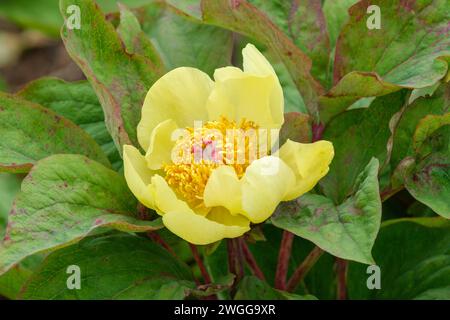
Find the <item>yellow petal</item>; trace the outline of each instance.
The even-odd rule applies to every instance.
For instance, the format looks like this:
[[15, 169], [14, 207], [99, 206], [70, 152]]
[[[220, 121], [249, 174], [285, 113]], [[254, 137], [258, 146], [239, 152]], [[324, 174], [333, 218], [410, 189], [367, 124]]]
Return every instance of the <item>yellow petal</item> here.
[[222, 206], [228, 209], [233, 215], [242, 211], [242, 207], [241, 203], [242, 201], [241, 184], [233, 167], [224, 165], [213, 170], [209, 178], [204, 191], [204, 202], [207, 207], [215, 207]]
[[272, 215], [277, 205], [284, 199], [286, 195], [293, 187], [295, 182], [295, 176], [290, 167], [279, 158], [274, 156], [266, 156], [255, 161], [248, 167], [242, 180], [242, 197], [243, 215], [247, 216], [249, 220], [255, 223], [262, 222]]
[[130, 189], [139, 201], [147, 207], [154, 209], [154, 199], [150, 185], [152, 177], [155, 173], [147, 167], [147, 164], [144, 157], [134, 146], [128, 145], [124, 145], [123, 149], [124, 169], [124, 173], [126, 181]]
[[216, 69], [214, 73], [214, 77], [215, 81], [223, 82], [229, 79], [238, 78], [242, 78], [247, 76], [242, 70], [236, 67], [229, 66]]
[[[211, 220], [206, 217], [187, 211], [180, 211], [167, 213], [163, 217], [163, 223], [169, 230], [183, 239], [191, 243], [198, 245], [203, 245], [210, 244], [225, 238], [233, 238], [241, 236], [250, 229], [248, 223], [245, 226], [244, 220], [239, 220], [237, 225], [228, 225]], [[229, 214], [230, 219], [235, 219]], [[227, 220], [228, 223], [233, 220]]]
[[152, 132], [150, 141], [150, 145], [145, 156], [149, 169], [156, 170], [160, 169], [163, 164], [167, 164], [171, 163], [171, 153], [177, 139], [173, 139], [173, 135], [176, 131], [178, 129], [176, 123], [172, 119], [168, 119], [158, 124]]
[[159, 175], [154, 175], [151, 180], [152, 186], [154, 189], [154, 198], [155, 208], [159, 214], [164, 215], [168, 213], [177, 212], [181, 211], [190, 213], [195, 214], [194, 212], [185, 201], [178, 199], [175, 193], [170, 187], [167, 183], [164, 178]]
[[271, 65], [261, 52], [252, 44], [248, 43], [242, 52], [243, 56], [243, 64], [244, 72], [252, 74], [264, 76], [271, 75], [276, 75], [275, 71]]
[[241, 215], [232, 215], [226, 208], [218, 206], [219, 207], [214, 207], [209, 213], [207, 216], [208, 219], [228, 226], [241, 226], [247, 228], [249, 227], [250, 222], [245, 216]]
[[230, 78], [222, 82], [217, 81], [215, 87], [210, 96], [207, 103], [207, 108], [210, 120], [218, 120], [222, 115], [231, 120], [235, 120], [238, 122], [243, 119], [251, 120], [263, 128], [280, 128], [284, 120], [280, 116], [284, 108], [282, 95], [274, 98], [275, 85], [273, 76], [262, 77], [247, 75], [249, 76], [238, 78]]
[[195, 68], [183, 67], [172, 70], [162, 77], [149, 89], [142, 108], [142, 117], [137, 129], [138, 140], [144, 150], [149, 149], [151, 134], [154, 128], [160, 123], [168, 119], [173, 119], [176, 123], [178, 127], [192, 127], [195, 120], [207, 120], [206, 101], [211, 91], [214, 84], [207, 74]]
[[334, 149], [331, 142], [323, 140], [312, 143], [305, 144], [299, 143], [289, 140], [287, 140], [277, 153], [284, 162], [290, 166], [296, 177], [296, 182], [294, 187], [285, 197], [285, 201], [294, 199], [311, 190], [317, 183], [320, 179], [326, 175], [329, 169], [329, 165], [334, 157]]
[[263, 128], [280, 128], [284, 120], [283, 112], [284, 108], [284, 101], [282, 89], [278, 79], [270, 64], [258, 50], [253, 45], [249, 45], [243, 50], [244, 58], [244, 71], [234, 67], [228, 67], [217, 69], [214, 74], [215, 86], [208, 100], [207, 105], [208, 115], [211, 120], [216, 120], [221, 116], [225, 116], [230, 119], [238, 121], [238, 122], [244, 118], [255, 122]]

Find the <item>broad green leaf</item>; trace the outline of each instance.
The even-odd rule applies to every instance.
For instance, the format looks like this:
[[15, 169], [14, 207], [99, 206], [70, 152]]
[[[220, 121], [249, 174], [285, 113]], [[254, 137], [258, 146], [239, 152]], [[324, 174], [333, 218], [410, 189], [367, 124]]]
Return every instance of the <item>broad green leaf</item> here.
[[239, 285], [238, 290], [234, 298], [236, 300], [316, 300], [318, 299], [311, 295], [306, 295], [302, 296], [274, 289], [268, 284], [253, 276], [248, 276], [243, 278]]
[[122, 152], [122, 145], [127, 144], [138, 145], [137, 139], [136, 128], [140, 119], [142, 103], [149, 88], [160, 75], [158, 67], [148, 58], [136, 53], [132, 54], [127, 52], [119, 36], [111, 23], [107, 22], [104, 15], [98, 8], [92, 0], [60, 0], [60, 6], [61, 12], [66, 20], [70, 16], [66, 12], [66, 8], [71, 5], [78, 5], [82, 14], [80, 29], [70, 29], [65, 26], [62, 31], [62, 37], [68, 53], [83, 71], [95, 90], [104, 110], [107, 127], [112, 136], [117, 148]]
[[6, 271], [21, 260], [32, 254], [59, 247], [75, 242], [89, 234], [93, 230], [102, 226], [115, 228], [122, 231], [141, 232], [157, 229], [162, 227], [160, 219], [153, 221], [141, 221], [136, 219], [136, 201], [129, 190], [123, 177], [114, 171], [107, 168], [98, 163], [80, 155], [54, 155], [39, 162], [24, 180], [19, 194], [9, 215], [7, 232], [3, 243], [4, 247], [0, 249], [0, 274]]
[[446, 84], [442, 84], [431, 97], [421, 97], [416, 99], [412, 104], [407, 106], [394, 130], [392, 151], [390, 164], [392, 169], [395, 169], [403, 159], [409, 156], [414, 156], [415, 152], [413, 146], [413, 138], [415, 130], [421, 119], [422, 119], [428, 115], [441, 115], [449, 111], [450, 101], [450, 85]]
[[[369, 4], [380, 6], [381, 16], [381, 29], [368, 30], [367, 20], [371, 14], [367, 13], [368, 4], [362, 1], [350, 8], [350, 20], [343, 28], [337, 43], [334, 66], [334, 82], [337, 87], [333, 88], [326, 98], [321, 100], [320, 109], [325, 121], [346, 109], [352, 102], [350, 98], [352, 92], [341, 91], [337, 89], [350, 86], [360, 87], [359, 97], [372, 97], [374, 89], [379, 95], [403, 88], [418, 89], [431, 86], [446, 76], [448, 69], [448, 58], [450, 54], [450, 31], [447, 25], [450, 15], [447, 0], [428, 0], [410, 3], [399, 0], [386, 1], [376, 0]], [[359, 77], [354, 75], [353, 71], [359, 71]], [[333, 94], [338, 92], [342, 95]]]
[[25, 88], [18, 92], [19, 96], [25, 99], [39, 104], [54, 111], [58, 114], [72, 121], [83, 129], [96, 140], [108, 157], [114, 168], [120, 168], [122, 165], [122, 161], [106, 128], [104, 121], [104, 116], [102, 108], [95, 93], [90, 85], [87, 81], [72, 82], [68, 82], [55, 78], [42, 78], [28, 84]]
[[156, 2], [137, 10], [136, 14], [142, 26], [142, 30], [149, 37], [161, 56], [167, 69], [170, 70], [179, 67], [186, 66], [198, 68], [212, 76], [216, 68], [231, 65], [233, 42], [233, 37], [231, 32], [218, 27], [204, 24], [202, 21], [168, 4], [161, 2]]
[[21, 179], [17, 175], [6, 173], [0, 173], [0, 238], [2, 238], [6, 229], [7, 219], [8, 214], [10, 210], [15, 196], [20, 190]]
[[413, 138], [413, 146], [416, 151], [419, 151], [426, 139], [430, 137], [433, 133], [441, 127], [446, 125], [450, 125], [450, 112], [442, 115], [428, 115], [421, 120], [417, 126]]
[[341, 203], [351, 191], [357, 176], [363, 169], [372, 157], [377, 157], [382, 165], [387, 158], [387, 145], [391, 134], [389, 123], [392, 117], [401, 109], [405, 102], [407, 92], [401, 91], [392, 94], [376, 98], [369, 108], [365, 109], [358, 109], [347, 111], [334, 118], [325, 129], [323, 139], [331, 141], [334, 145], [335, 155], [330, 167], [330, 171], [320, 182], [325, 194], [337, 203]]
[[241, 33], [260, 42], [270, 48], [286, 66], [290, 73], [311, 115], [317, 116], [317, 95], [323, 92], [322, 86], [312, 77], [311, 72], [312, 63], [310, 58], [304, 53], [278, 28], [272, 23], [268, 17], [252, 5], [245, 1], [231, 2], [227, 0], [203, 0], [202, 5], [203, 19], [206, 23], [210, 23], [216, 25]]
[[402, 87], [394, 84], [383, 81], [376, 73], [368, 72], [361, 72], [355, 71], [346, 75], [325, 95], [319, 98], [320, 119], [325, 123], [329, 122], [334, 117], [349, 108], [357, 101], [365, 97], [375, 97], [385, 95], [402, 89]]
[[[43, 256], [39, 254], [28, 257], [5, 273], [0, 276], [0, 295], [9, 299], [18, 299], [20, 293], [22, 288], [42, 262]], [[1, 243], [0, 246], [1, 249]]]
[[335, 67], [335, 80], [339, 80], [345, 75], [352, 71], [369, 71], [377, 72], [384, 80], [398, 85], [415, 88], [420, 88], [432, 85], [447, 74], [447, 61], [438, 58], [450, 55], [450, 31], [447, 24], [450, 19], [450, 13], [447, 0], [429, 0], [409, 2], [398, 0], [387, 1], [375, 0], [369, 4], [380, 6], [381, 16], [381, 29], [368, 30], [366, 23], [369, 16], [366, 2], [360, 2], [352, 7], [350, 11], [350, 19], [343, 29], [337, 44]]
[[[9, 299], [15, 299], [19, 293], [22, 286], [42, 260], [40, 256], [35, 255], [26, 259], [14, 267], [4, 274], [0, 276], [0, 295]], [[0, 238], [3, 239], [7, 223], [7, 216], [12, 206], [14, 198], [20, 190], [21, 179], [16, 174], [0, 173]], [[0, 249], [2, 245], [0, 242]]]
[[387, 221], [383, 224], [373, 249], [373, 254], [380, 268], [381, 290], [368, 290], [366, 281], [371, 274], [366, 272], [367, 266], [355, 263], [350, 264], [348, 274], [348, 290], [350, 299], [418, 299], [422, 298], [435, 299], [450, 299], [450, 222], [440, 218], [411, 218]]
[[291, 112], [289, 113], [285, 113], [284, 118], [284, 122], [281, 128], [279, 136], [279, 143], [281, 147], [288, 139], [294, 141], [304, 143], [311, 142], [311, 132], [310, 117], [306, 114], [295, 112]]
[[340, 1], [332, 0], [324, 0], [323, 3], [323, 10], [325, 17], [330, 40], [330, 45], [333, 49], [343, 26], [348, 22], [349, 16], [348, 11], [351, 6], [358, 2], [358, 0], [338, 0]]
[[441, 84], [441, 82], [436, 82], [435, 84], [430, 86], [416, 89], [413, 90], [409, 99], [409, 104], [413, 103], [417, 98], [421, 97], [432, 96], [437, 89], [438, 89]]
[[[432, 135], [424, 142], [420, 152], [424, 157], [421, 159], [417, 159], [416, 163], [411, 170], [408, 170], [405, 178], [405, 186], [410, 193], [419, 201], [425, 204], [438, 214], [446, 218], [450, 219], [450, 203], [449, 199], [450, 191], [450, 124], [447, 124], [434, 131]], [[428, 148], [430, 153], [423, 154]]]
[[138, 20], [134, 14], [126, 7], [119, 4], [120, 12], [120, 23], [117, 29], [118, 33], [125, 45], [127, 52], [131, 54], [137, 53], [142, 55], [150, 59], [154, 64], [156, 68], [160, 69], [157, 73], [162, 73], [164, 68], [163, 64], [159, 55], [151, 42], [142, 30]]
[[[24, 289], [22, 299], [80, 299], [85, 300], [110, 299], [183, 299], [195, 286], [190, 269], [157, 244], [148, 239], [124, 234], [117, 234], [103, 237], [87, 238], [78, 243], [59, 250], [49, 255], [42, 266], [32, 277]], [[69, 276], [67, 268], [72, 265], [78, 266], [80, 271], [80, 290], [69, 290], [66, 283]]]
[[39, 105], [8, 94], [0, 93], [0, 171], [15, 172], [28, 172], [33, 165], [39, 160], [53, 154], [67, 153], [82, 154], [92, 159], [109, 166], [109, 161], [98, 144], [83, 130], [70, 121]]
[[335, 205], [331, 200], [323, 196], [311, 194], [307, 194], [291, 202], [285, 202], [280, 204], [271, 220], [274, 225], [311, 241], [324, 250], [338, 257], [363, 263], [370, 264], [374, 262], [371, 254], [371, 250], [380, 226], [381, 216], [381, 201], [379, 196], [378, 179], [378, 160], [373, 158], [366, 167], [359, 175], [355, 184], [352, 196], [339, 205]]
[[[23, 27], [36, 29], [58, 38], [63, 21], [59, 11], [58, 0], [41, 0], [37, 1], [23, 0], [2, 0], [0, 3], [0, 15], [14, 22]], [[116, 3], [121, 3], [131, 7], [137, 7], [156, 0], [122, 0], [118, 1], [110, 0], [95, 0], [105, 12], [110, 13], [118, 10]]]
[[257, 0], [250, 0], [249, 2], [268, 15], [272, 22], [273, 22], [312, 60], [312, 67], [311, 72], [313, 76], [320, 80], [323, 85], [327, 87], [330, 80], [327, 73], [330, 53], [330, 46], [325, 19], [320, 2], [308, 0], [291, 1], [277, 0], [273, 1]]

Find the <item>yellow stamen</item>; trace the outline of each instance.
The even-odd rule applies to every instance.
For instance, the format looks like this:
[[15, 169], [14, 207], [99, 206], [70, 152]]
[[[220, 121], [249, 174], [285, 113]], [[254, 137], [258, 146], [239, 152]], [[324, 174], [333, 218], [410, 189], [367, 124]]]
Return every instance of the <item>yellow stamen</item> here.
[[[179, 156], [189, 160], [182, 163], [177, 163], [167, 164], [162, 167], [165, 172], [165, 178], [168, 183], [177, 193], [181, 198], [188, 202], [191, 207], [199, 209], [204, 209], [203, 198], [203, 193], [212, 171], [220, 165], [229, 165], [233, 167], [238, 177], [242, 177], [250, 163], [258, 158], [258, 140], [254, 140], [252, 134], [257, 139], [256, 132], [258, 127], [254, 122], [243, 119], [239, 124], [222, 117], [218, 121], [207, 121], [201, 128], [186, 128], [190, 135], [182, 139], [177, 142], [175, 148], [180, 151]], [[181, 150], [187, 150], [188, 154], [182, 154]], [[204, 156], [206, 150], [209, 156]], [[199, 153], [203, 155], [198, 158]], [[217, 133], [221, 133], [219, 137]]]

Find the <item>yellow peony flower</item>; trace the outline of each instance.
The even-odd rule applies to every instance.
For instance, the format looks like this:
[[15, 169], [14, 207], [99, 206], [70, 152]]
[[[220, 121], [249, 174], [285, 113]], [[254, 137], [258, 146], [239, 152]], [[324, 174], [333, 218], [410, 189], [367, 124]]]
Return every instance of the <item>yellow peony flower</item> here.
[[[261, 223], [270, 217], [280, 202], [294, 199], [311, 190], [328, 171], [334, 152], [332, 144], [326, 141], [304, 144], [288, 140], [283, 146], [271, 154], [275, 139], [268, 133], [274, 131], [278, 132], [283, 123], [284, 101], [282, 89], [274, 69], [254, 45], [248, 44], [243, 50], [243, 71], [235, 67], [226, 67], [215, 70], [213, 82], [207, 74], [195, 68], [183, 67], [172, 70], [157, 81], [149, 90], [142, 109], [142, 117], [137, 129], [139, 143], [146, 152], [145, 157], [133, 146], [125, 145], [123, 150], [125, 178], [130, 189], [141, 203], [161, 215], [165, 226], [174, 233], [190, 243], [204, 245], [226, 238], [239, 237], [250, 229], [250, 223]], [[262, 132], [255, 140], [248, 132]]]

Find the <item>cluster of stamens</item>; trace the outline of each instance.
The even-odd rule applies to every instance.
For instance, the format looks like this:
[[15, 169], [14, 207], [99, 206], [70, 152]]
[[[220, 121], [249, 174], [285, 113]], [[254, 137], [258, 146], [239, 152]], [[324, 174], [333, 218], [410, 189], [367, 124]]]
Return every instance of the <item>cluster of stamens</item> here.
[[200, 210], [205, 209], [203, 201], [203, 193], [212, 171], [220, 165], [229, 165], [233, 167], [238, 177], [242, 177], [250, 163], [258, 158], [260, 153], [257, 134], [258, 126], [253, 122], [244, 119], [238, 123], [221, 116], [220, 120], [206, 122], [200, 127], [186, 127], [186, 135], [177, 141], [172, 153], [172, 159], [179, 159], [164, 165], [165, 178], [171, 188], [192, 207]]

